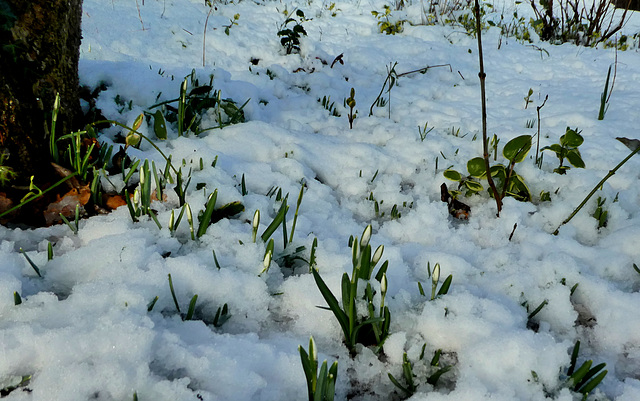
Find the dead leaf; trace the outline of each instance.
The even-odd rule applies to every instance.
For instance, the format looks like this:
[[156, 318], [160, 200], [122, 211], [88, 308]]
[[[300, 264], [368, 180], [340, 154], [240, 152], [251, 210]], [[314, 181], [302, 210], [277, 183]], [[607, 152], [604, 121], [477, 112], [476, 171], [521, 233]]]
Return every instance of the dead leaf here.
[[471, 210], [469, 206], [451, 196], [445, 183], [441, 184], [441, 200], [446, 203], [447, 203], [449, 212], [453, 217], [463, 220], [469, 220]]
[[126, 202], [123, 196], [119, 195], [104, 195], [103, 197], [103, 201], [106, 207], [112, 210], [113, 210], [121, 206], [127, 205], [126, 204]]
[[85, 195], [80, 195], [76, 189], [73, 189], [61, 198], [58, 196], [59, 200], [48, 205], [47, 209], [43, 213], [47, 226], [64, 221], [60, 218], [61, 213], [65, 218], [70, 219], [75, 218], [76, 210], [76, 206], [79, 206], [79, 213], [81, 217], [85, 214], [85, 210], [81, 201], [81, 197]]

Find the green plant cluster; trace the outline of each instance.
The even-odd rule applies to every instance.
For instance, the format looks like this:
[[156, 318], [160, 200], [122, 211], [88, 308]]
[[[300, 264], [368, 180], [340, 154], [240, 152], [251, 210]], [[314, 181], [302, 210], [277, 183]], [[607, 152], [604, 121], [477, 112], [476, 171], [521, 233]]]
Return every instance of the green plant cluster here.
[[542, 148], [541, 151], [548, 150], [553, 151], [559, 160], [559, 166], [553, 170], [555, 172], [559, 174], [566, 174], [570, 167], [564, 165], [565, 158], [572, 166], [579, 168], [584, 168], [585, 164], [582, 158], [578, 147], [584, 142], [584, 138], [580, 134], [580, 132], [577, 128], [573, 129], [567, 126], [565, 134], [560, 137], [559, 143], [554, 144]]
[[[345, 344], [352, 354], [355, 354], [355, 347], [358, 343], [368, 346], [374, 346], [380, 350], [389, 333], [391, 314], [385, 303], [387, 288], [386, 271], [388, 267], [388, 260], [382, 264], [375, 275], [375, 280], [379, 282], [380, 294], [380, 303], [378, 307], [374, 306], [375, 291], [371, 281], [375, 267], [382, 257], [384, 246], [380, 245], [373, 254], [369, 243], [373, 228], [369, 225], [365, 228], [360, 241], [352, 236], [349, 242], [352, 249], [352, 258], [353, 268], [351, 277], [345, 272], [342, 277], [342, 302], [340, 303], [325, 283], [316, 269], [312, 269], [312, 274], [321, 293], [342, 328]], [[358, 311], [359, 297], [364, 299], [367, 309], [365, 313]], [[364, 294], [358, 288], [359, 284], [366, 282]]]
[[[300, 40], [302, 36], [307, 36], [307, 32], [301, 24], [307, 20], [303, 11], [298, 9], [294, 12], [297, 18], [288, 16], [281, 26], [277, 34], [280, 38], [281, 45], [285, 48], [286, 54], [299, 53], [300, 51]], [[290, 28], [287, 26], [292, 23], [294, 25]]]
[[[165, 101], [151, 106], [150, 110], [159, 107], [164, 108], [164, 113], [159, 110], [152, 114], [148, 112], [147, 116], [154, 118], [154, 131], [158, 139], [167, 139], [166, 121], [175, 124], [180, 137], [191, 131], [197, 135], [206, 131], [244, 122], [245, 118], [243, 110], [249, 99], [239, 106], [231, 99], [222, 99], [220, 90], [214, 89], [213, 82], [214, 76], [210, 75], [209, 84], [201, 85], [193, 69], [191, 74], [185, 77], [181, 85], [178, 98]], [[201, 126], [204, 113], [213, 109], [217, 125], [205, 128]], [[177, 103], [177, 107], [172, 106], [171, 103]]]
[[[531, 147], [531, 136], [527, 135], [523, 135], [513, 139], [506, 144], [503, 149], [503, 156], [509, 162], [506, 166], [502, 164], [496, 164], [490, 167], [490, 174], [496, 180], [500, 199], [506, 196], [510, 196], [520, 201], [531, 201], [531, 193], [522, 176], [516, 173], [514, 169], [516, 163], [522, 162], [526, 157]], [[476, 157], [468, 161], [467, 165], [468, 175], [464, 175], [457, 171], [452, 169], [447, 169], [443, 174], [446, 178], [458, 182], [458, 190], [451, 191], [453, 196], [456, 197], [464, 190], [465, 196], [470, 196], [484, 190], [484, 186], [480, 183], [480, 179], [486, 178], [487, 173], [485, 161], [482, 157]], [[491, 196], [496, 195], [490, 192]]]
[[377, 18], [378, 22], [379, 32], [384, 33], [388, 35], [394, 35], [403, 31], [403, 26], [406, 20], [400, 20], [393, 21], [391, 9], [389, 5], [384, 5], [384, 12], [372, 11], [371, 12], [372, 15]]

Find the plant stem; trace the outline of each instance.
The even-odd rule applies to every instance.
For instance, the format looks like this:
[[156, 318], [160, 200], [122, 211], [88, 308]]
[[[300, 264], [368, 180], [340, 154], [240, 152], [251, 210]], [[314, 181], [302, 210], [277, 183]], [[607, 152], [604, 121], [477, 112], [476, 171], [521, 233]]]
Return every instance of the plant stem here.
[[479, 0], [475, 0], [474, 10], [476, 21], [479, 58], [479, 64], [480, 70], [479, 74], [482, 106], [482, 124], [483, 146], [483, 157], [485, 162], [486, 174], [488, 183], [494, 195], [497, 208], [497, 216], [498, 218], [502, 207], [502, 199], [499, 194], [491, 175], [490, 169], [487, 133], [487, 117], [486, 106], [485, 83], [486, 75], [484, 71], [483, 56], [481, 33], [481, 22]]
[[583, 200], [574, 210], [569, 216], [568, 218], [563, 221], [553, 233], [553, 235], [558, 235], [560, 227], [569, 222], [579, 211], [595, 193], [610, 177], [614, 175], [619, 168], [623, 165], [633, 156], [640, 151], [640, 146], [634, 150], [624, 159], [616, 166], [611, 170], [608, 173], [591, 191]]
[[537, 136], [536, 155], [535, 160], [539, 167], [541, 169], [542, 165], [539, 161], [538, 156], [539, 158], [539, 148], [541, 124], [540, 113], [541, 108], [545, 106], [547, 99], [548, 101], [548, 94], [547, 94], [542, 104], [536, 108], [537, 112], [537, 117], [538, 121], [537, 128]]

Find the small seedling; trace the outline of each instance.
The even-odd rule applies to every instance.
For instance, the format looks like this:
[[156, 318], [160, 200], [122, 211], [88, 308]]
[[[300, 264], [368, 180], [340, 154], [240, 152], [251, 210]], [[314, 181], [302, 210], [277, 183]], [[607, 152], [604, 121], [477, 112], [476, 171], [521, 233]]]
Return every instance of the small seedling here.
[[428, 122], [426, 122], [424, 126], [425, 127], [420, 128], [422, 127], [418, 126], [419, 135], [421, 142], [423, 142], [428, 134], [436, 127], [432, 127], [428, 129], [427, 130], [428, 124]]
[[[195, 307], [198, 296], [199, 295], [195, 294], [190, 301], [187, 314], [183, 316], [180, 309], [174, 289], [173, 283], [172, 281], [171, 274], [168, 274], [168, 278], [170, 289], [171, 294], [178, 313], [181, 315], [182, 320], [192, 320], [195, 311]], [[156, 303], [152, 301], [154, 305]], [[153, 306], [151, 304], [151, 309]]]
[[[287, 55], [300, 52], [300, 38], [308, 35], [302, 24], [304, 22], [309, 20], [305, 18], [305, 15], [303, 11], [298, 9], [295, 12], [297, 19], [293, 17], [288, 17], [281, 26], [277, 34], [280, 38], [281, 45], [285, 48]], [[287, 25], [293, 22], [293, 27], [288, 29]]]
[[19, 252], [23, 254], [27, 261], [39, 277], [42, 277], [42, 275], [39, 268], [38, 267], [31, 259], [27, 254], [21, 247], [19, 250]]
[[523, 108], [527, 109], [528, 105], [534, 102], [531, 100], [531, 96], [532, 96], [534, 92], [532, 88], [531, 87], [528, 91], [528, 94], [524, 97], [525, 103], [525, 107]]
[[[155, 125], [166, 125], [166, 121], [176, 123], [179, 137], [191, 132], [197, 135], [203, 132], [214, 129], [221, 129], [227, 126], [244, 122], [244, 108], [250, 99], [244, 102], [239, 108], [232, 99], [222, 99], [220, 90], [214, 89], [213, 84], [214, 75], [210, 75], [209, 84], [201, 85], [193, 69], [191, 74], [187, 75], [181, 84], [178, 98], [165, 101], [153, 105], [149, 109], [163, 106], [166, 111], [163, 119], [156, 117], [157, 111], [154, 115], [154, 129], [158, 138], [166, 137], [166, 129]], [[217, 126], [201, 128], [202, 116], [207, 110], [213, 110], [217, 120]], [[177, 102], [177, 108], [170, 105]]]
[[353, 123], [357, 115], [357, 110], [354, 114], [354, 109], [356, 105], [355, 94], [355, 89], [352, 87], [350, 91], [350, 97], [345, 100], [345, 106], [348, 106], [349, 108], [348, 118], [350, 130], [351, 129], [353, 128]]
[[234, 26], [238, 26], [237, 20], [238, 21], [240, 17], [240, 15], [239, 13], [235, 13], [232, 20], [231, 18], [229, 21], [230, 22], [229, 25], [225, 25], [224, 28], [225, 28], [224, 31], [227, 36], [231, 35], [230, 34], [230, 29]]
[[566, 383], [566, 384], [570, 389], [583, 395], [582, 400], [586, 400], [589, 393], [595, 389], [602, 381], [609, 371], [603, 370], [606, 364], [602, 363], [592, 367], [593, 361], [591, 360], [586, 361], [577, 369], [577, 361], [580, 345], [580, 341], [578, 340], [575, 345], [572, 352], [570, 365], [566, 373], [568, 377]]
[[371, 14], [378, 19], [378, 23], [380, 33], [384, 33], [388, 35], [394, 35], [403, 31], [403, 26], [406, 21], [404, 20], [398, 20], [395, 22], [391, 22], [390, 18], [391, 16], [391, 9], [389, 5], [384, 5], [384, 12], [372, 11], [371, 10]]
[[607, 198], [598, 197], [597, 202], [597, 206], [592, 216], [598, 221], [598, 229], [602, 228], [607, 226], [608, 215], [608, 211], [604, 207]]
[[[608, 104], [611, 93], [610, 93], [613, 89], [613, 82], [610, 88], [609, 84], [611, 73], [611, 66], [609, 66], [607, 75], [604, 88], [601, 96], [600, 103], [600, 107], [598, 116], [598, 120], [603, 120], [605, 115], [608, 110], [609, 104]], [[614, 75], [614, 82], [615, 80], [615, 73]]]
[[335, 386], [337, 375], [338, 362], [336, 361], [332, 364], [330, 368], [327, 368], [327, 360], [323, 361], [319, 373], [318, 368], [317, 352], [315, 342], [312, 336], [310, 337], [308, 353], [302, 346], [297, 347], [301, 357], [301, 361], [307, 382], [308, 396], [308, 401], [333, 401], [335, 394]]
[[318, 102], [322, 105], [325, 110], [329, 111], [330, 114], [335, 117], [341, 117], [340, 113], [339, 113], [335, 107], [335, 102], [331, 102], [330, 96], [323, 96], [323, 98], [322, 99], [318, 99]]
[[[413, 373], [413, 363], [409, 361], [406, 352], [403, 355], [403, 359], [402, 368], [405, 385], [401, 384], [391, 373], [388, 373], [388, 377], [395, 386], [402, 391], [407, 398], [408, 398], [415, 394], [419, 384], [414, 380], [418, 377]], [[440, 357], [443, 350], [439, 349], [433, 353], [434, 355], [430, 363], [432, 373], [426, 378], [426, 383], [435, 386], [442, 375], [450, 370], [452, 366], [440, 367]], [[418, 360], [423, 361], [426, 344], [424, 344]]]
[[573, 166], [577, 168], [585, 168], [585, 164], [582, 158], [578, 147], [584, 142], [584, 138], [580, 134], [581, 131], [567, 127], [566, 129], [566, 133], [560, 137], [559, 143], [544, 147], [540, 150], [550, 150], [554, 152], [559, 160], [559, 167], [555, 168], [553, 171], [559, 174], [565, 174], [571, 168], [568, 166], [563, 166], [565, 158]]

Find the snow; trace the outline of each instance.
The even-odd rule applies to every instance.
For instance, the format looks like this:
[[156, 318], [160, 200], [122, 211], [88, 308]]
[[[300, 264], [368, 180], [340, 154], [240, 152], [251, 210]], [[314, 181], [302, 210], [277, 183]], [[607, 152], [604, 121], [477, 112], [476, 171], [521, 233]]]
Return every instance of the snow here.
[[[297, 347], [315, 338], [321, 360], [339, 361], [336, 400], [394, 400], [401, 396], [386, 374], [401, 378], [404, 351], [413, 363], [419, 390], [410, 400], [579, 400], [563, 383], [574, 343], [581, 340], [580, 362], [605, 362], [609, 373], [591, 398], [623, 401], [640, 400], [640, 276], [631, 266], [640, 263], [640, 157], [632, 157], [599, 191], [609, 215], [607, 227], [599, 228], [593, 216], [596, 196], [555, 237], [552, 233], [602, 177], [630, 152], [615, 136], [637, 137], [640, 67], [638, 52], [544, 43], [523, 44], [493, 28], [483, 34], [489, 135], [498, 134], [500, 148], [512, 138], [537, 131], [524, 126], [542, 103], [540, 148], [557, 142], [567, 127], [581, 129], [586, 142], [580, 147], [587, 168], [556, 175], [557, 159], [547, 151], [540, 170], [529, 157], [515, 168], [531, 188], [532, 204], [506, 198], [500, 218], [488, 194], [461, 199], [473, 208], [469, 221], [453, 220], [439, 196], [445, 168], [465, 171], [467, 160], [482, 154], [477, 42], [459, 27], [421, 25], [421, 3], [411, 0], [399, 16], [412, 22], [396, 35], [380, 34], [372, 10], [381, 11], [386, 3], [379, 0], [326, 2], [246, 1], [208, 6], [202, 0], [84, 1], [80, 83], [93, 87], [106, 83], [95, 104], [106, 117], [130, 126], [138, 115], [160, 101], [177, 98], [182, 80], [194, 70], [202, 84], [213, 74], [213, 86], [240, 105], [247, 99], [245, 123], [181, 137], [170, 123], [168, 140], [153, 142], [193, 177], [186, 198], [196, 216], [216, 188], [219, 205], [240, 200], [246, 209], [240, 215], [214, 223], [201, 238], [192, 241], [185, 216], [174, 234], [167, 229], [171, 212], [180, 213], [179, 200], [169, 184], [166, 202], [154, 202], [162, 229], [145, 216], [133, 223], [126, 207], [81, 221], [76, 235], [66, 225], [34, 229], [0, 227], [0, 388], [6, 387], [31, 374], [27, 387], [10, 392], [7, 400], [124, 400], [137, 393], [139, 400], [300, 400], [306, 398], [306, 384]], [[305, 259], [317, 237], [316, 263], [322, 278], [339, 299], [341, 274], [351, 271], [350, 235], [359, 237], [368, 223], [373, 226], [372, 246], [385, 245], [383, 260], [389, 260], [387, 304], [391, 312], [391, 333], [380, 354], [359, 345], [354, 358], [344, 345], [340, 325], [329, 310], [305, 263], [293, 269], [277, 262], [277, 256], [303, 245]], [[284, 250], [280, 228], [274, 233], [276, 258], [262, 275], [266, 243], [251, 240], [253, 213], [261, 210], [260, 235], [274, 217], [281, 204], [267, 194], [274, 186], [289, 194], [288, 233], [301, 185], [305, 186], [293, 242]], [[276, 34], [288, 11], [302, 9], [307, 18], [300, 54], [286, 55]], [[393, 62], [398, 73], [446, 64], [399, 78], [391, 92], [391, 107], [370, 109]], [[454, 275], [449, 293], [431, 301], [427, 264], [442, 266], [441, 279]], [[596, 120], [607, 69], [617, 58], [617, 74], [608, 112], [602, 121]], [[437, 349], [443, 349], [442, 364], [452, 366], [435, 387], [426, 383], [427, 364]], [[196, 320], [182, 321], [169, 291], [169, 273], [183, 316], [192, 297], [197, 294]], [[144, 140], [139, 150], [129, 149], [131, 157], [152, 160], [164, 169], [164, 158]], [[343, 101], [354, 87], [357, 115], [351, 131]], [[218, 328], [211, 323], [217, 310], [227, 303], [231, 318]], [[122, 128], [112, 127], [101, 132], [101, 142], [112, 145]], [[329, 95], [341, 117], [333, 117], [317, 100]], [[528, 314], [545, 300], [549, 303], [533, 318], [538, 330], [527, 328]], [[22, 247], [43, 273], [41, 279], [19, 251]], [[515, 5], [505, 1], [494, 8], [510, 16]], [[632, 35], [640, 22], [635, 14], [624, 30]], [[416, 127], [435, 127], [421, 142]], [[141, 126], [143, 134], [155, 139], [152, 123]], [[227, 35], [223, 31], [235, 14], [241, 15]], [[541, 191], [550, 191], [552, 202], [539, 202]], [[398, 205], [401, 218], [390, 219], [392, 205]], [[215, 125], [215, 114], [203, 118], [203, 126]], [[378, 201], [384, 216], [376, 215], [371, 195]], [[520, 4], [519, 15], [531, 16], [527, 4]], [[47, 243], [53, 243], [54, 259], [47, 260]], [[133, 105], [121, 111], [116, 96]], [[202, 44], [207, 16], [205, 67]], [[13, 292], [21, 294], [23, 303], [14, 306]], [[150, 312], [147, 306], [157, 295], [158, 301]], [[243, 174], [248, 194], [240, 192]], [[122, 179], [114, 176], [111, 181], [122, 188]], [[532, 103], [524, 108], [529, 87]], [[342, 53], [344, 64], [331, 62]], [[418, 281], [428, 295], [418, 293]], [[424, 361], [418, 358], [426, 342]]]

